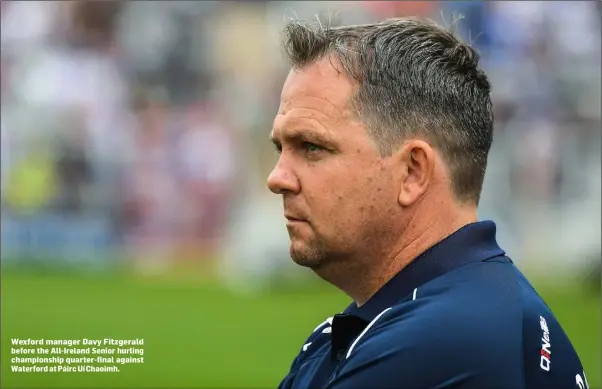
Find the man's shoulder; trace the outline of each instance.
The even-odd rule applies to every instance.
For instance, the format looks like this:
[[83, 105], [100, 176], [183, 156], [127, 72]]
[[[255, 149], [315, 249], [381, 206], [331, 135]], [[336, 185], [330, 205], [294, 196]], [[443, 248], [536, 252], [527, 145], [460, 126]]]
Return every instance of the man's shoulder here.
[[387, 310], [373, 325], [374, 329], [366, 333], [355, 351], [367, 351], [371, 344], [376, 351], [385, 345], [418, 354], [423, 350], [436, 350], [443, 358], [478, 359], [486, 356], [490, 361], [492, 356], [499, 360], [505, 360], [512, 365], [521, 360], [522, 348], [523, 317], [526, 309], [532, 309], [523, 303], [523, 286], [521, 282], [520, 274], [509, 260], [501, 260], [468, 265], [431, 281], [415, 289], [412, 294]]
[[519, 315], [523, 309], [527, 308], [524, 303], [525, 296], [530, 296], [533, 301], [540, 298], [509, 258], [502, 256], [486, 261], [467, 265], [445, 274], [426, 283], [415, 289], [411, 297], [402, 300], [392, 308], [396, 311], [403, 312], [407, 310], [416, 310], [416, 314], [432, 319], [443, 316], [447, 317], [447, 321], [451, 319], [458, 320], [468, 320], [476, 324], [483, 321], [494, 320], [501, 316], [510, 319], [509, 314]]
[[[498, 287], [486, 291], [480, 290], [486, 286], [459, 271], [454, 280], [444, 277], [417, 288], [412, 295], [385, 311], [373, 322], [372, 327], [356, 340], [348, 355], [343, 373], [366, 369], [375, 361], [381, 361], [379, 374], [394, 376], [399, 375], [399, 380], [407, 380], [408, 374], [413, 379], [409, 383], [422, 387], [494, 387], [498, 388], [523, 387], [521, 304], [503, 295]], [[401, 369], [400, 366], [411, 366], [411, 371]]]
[[532, 319], [539, 321], [540, 316], [546, 316], [555, 320], [553, 313], [535, 289], [509, 258], [504, 256], [462, 267], [433, 280], [415, 289], [412, 295], [395, 304], [387, 315], [396, 324], [391, 327], [390, 331], [416, 331], [417, 339], [421, 339], [419, 335], [429, 338], [435, 332], [453, 333], [455, 339], [483, 337], [489, 339], [485, 344], [516, 342], [522, 341], [525, 320]]
[[[541, 297], [523, 274], [507, 256], [499, 256], [488, 260], [463, 266], [432, 280], [418, 288], [413, 297], [426, 299], [430, 302], [425, 308], [440, 311], [442, 305], [448, 307], [460, 304], [474, 311], [479, 308], [489, 312], [494, 315], [501, 310], [519, 311], [532, 310], [536, 306], [545, 305]], [[496, 310], [491, 309], [494, 303]], [[504, 312], [505, 316], [511, 312]], [[401, 306], [406, 301], [401, 301]]]
[[385, 342], [408, 342], [417, 347], [429, 344], [435, 347], [448, 347], [452, 349], [459, 346], [466, 351], [492, 352], [491, 347], [499, 344], [499, 352], [507, 352], [518, 353], [522, 338], [522, 320], [527, 311], [534, 310], [535, 304], [529, 305], [525, 303], [524, 295], [534, 296], [532, 301], [537, 301], [538, 296], [522, 282], [520, 274], [510, 261], [500, 260], [469, 265], [443, 276], [415, 289], [412, 295], [401, 301], [384, 314], [377, 327]]
[[[382, 314], [349, 354], [350, 367], [381, 357], [384, 349], [391, 358], [406, 358], [410, 355], [412, 366], [425, 366], [423, 374], [438, 376], [437, 383], [457, 376], [458, 372], [471, 372], [470, 381], [489, 385], [493, 382], [530, 387], [541, 384], [552, 388], [558, 382], [568, 385], [576, 374], [582, 373], [579, 360], [569, 340], [550, 309], [523, 275], [511, 262], [501, 260], [466, 266], [416, 289], [412, 296], [395, 305]], [[556, 375], [548, 374], [550, 351], [549, 340], [551, 333], [555, 333], [556, 355]]]

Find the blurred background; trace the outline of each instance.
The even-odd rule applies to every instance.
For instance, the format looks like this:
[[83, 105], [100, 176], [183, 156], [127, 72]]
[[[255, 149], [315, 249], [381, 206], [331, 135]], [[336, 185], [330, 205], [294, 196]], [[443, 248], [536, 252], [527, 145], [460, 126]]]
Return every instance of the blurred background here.
[[[1, 23], [1, 141], [2, 387], [126, 387], [276, 387], [311, 330], [326, 318], [346, 307], [348, 298], [291, 263], [280, 199], [268, 191], [264, 182], [276, 159], [268, 137], [288, 68], [279, 46], [280, 33], [287, 17], [311, 20], [320, 14], [336, 24], [367, 23], [394, 16], [421, 16], [448, 23], [461, 13], [460, 34], [477, 47], [493, 85], [496, 126], [479, 217], [496, 221], [501, 245], [534, 282], [577, 346], [592, 388], [600, 388], [601, 139], [600, 2], [339, 1], [335, 2], [199, 1], [1, 1]], [[124, 366], [119, 374], [42, 374], [10, 373], [10, 338], [72, 338], [81, 337], [145, 338], [145, 364]]]

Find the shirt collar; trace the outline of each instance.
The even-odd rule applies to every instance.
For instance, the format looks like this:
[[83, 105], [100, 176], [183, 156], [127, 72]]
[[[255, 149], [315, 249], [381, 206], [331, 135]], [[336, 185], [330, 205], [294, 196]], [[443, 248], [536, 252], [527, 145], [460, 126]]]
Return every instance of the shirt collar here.
[[370, 322], [382, 311], [392, 306], [400, 300], [412, 293], [414, 289], [441, 275], [458, 268], [471, 263], [481, 262], [494, 257], [506, 254], [498, 245], [496, 239], [496, 224], [491, 221], [484, 221], [469, 224], [461, 228], [451, 235], [436, 244], [420, 255], [388, 282], [359, 309], [353, 301], [343, 313], [353, 315]]

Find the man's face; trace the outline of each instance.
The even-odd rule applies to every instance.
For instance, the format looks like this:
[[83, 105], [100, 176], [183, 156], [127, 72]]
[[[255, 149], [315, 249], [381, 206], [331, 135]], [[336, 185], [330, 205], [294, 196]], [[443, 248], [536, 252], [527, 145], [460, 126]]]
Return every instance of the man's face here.
[[360, 257], [365, 253], [378, 249], [391, 233], [390, 228], [394, 219], [399, 215], [396, 184], [390, 160], [379, 155], [372, 140], [368, 137], [364, 124], [352, 114], [349, 104], [355, 86], [346, 76], [333, 68], [328, 58], [300, 70], [291, 71], [283, 87], [280, 107], [273, 126], [272, 139], [280, 153], [279, 160], [268, 178], [268, 186], [272, 192], [283, 195], [284, 213], [288, 221], [286, 226], [291, 240], [290, 254], [296, 263], [316, 270], [330, 263], [337, 262], [344, 258]]

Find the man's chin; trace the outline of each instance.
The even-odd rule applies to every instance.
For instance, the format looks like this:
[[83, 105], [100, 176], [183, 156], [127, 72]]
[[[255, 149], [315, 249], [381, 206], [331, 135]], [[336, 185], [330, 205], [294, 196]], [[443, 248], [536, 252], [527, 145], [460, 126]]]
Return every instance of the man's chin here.
[[313, 250], [307, 247], [298, 247], [301, 246], [297, 243], [292, 243], [289, 251], [291, 258], [297, 265], [313, 269], [317, 268], [321, 266], [323, 261], [323, 256], [319, 254], [318, 250]]

